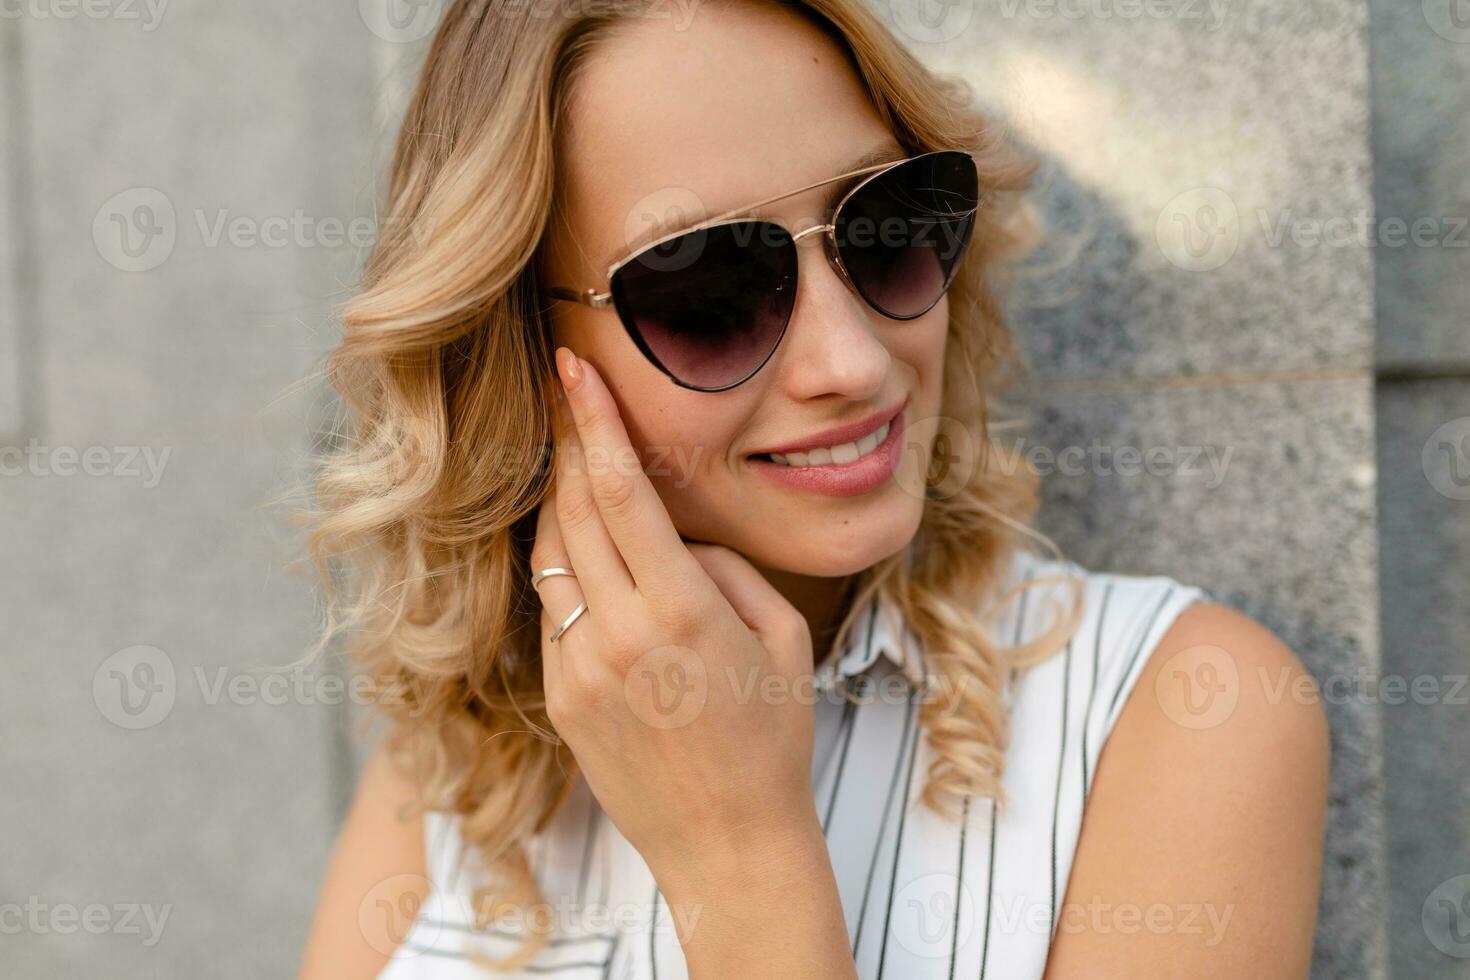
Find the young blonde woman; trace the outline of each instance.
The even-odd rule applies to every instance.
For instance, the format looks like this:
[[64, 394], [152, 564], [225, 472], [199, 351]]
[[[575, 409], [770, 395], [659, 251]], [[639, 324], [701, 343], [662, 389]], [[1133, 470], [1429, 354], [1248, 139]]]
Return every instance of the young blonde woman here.
[[305, 954], [302, 977], [897, 978], [1305, 977], [1310, 961], [1326, 796], [1327, 734], [1317, 707], [1285, 696], [1301, 666], [1266, 629], [1166, 576], [1095, 574], [1027, 546], [1035, 483], [987, 440], [987, 420], [1012, 352], [992, 284], [1025, 237], [1018, 199], [1030, 170], [970, 106], [964, 87], [932, 76], [853, 0], [533, 6], [449, 3], [397, 143], [385, 225], [331, 366], [352, 434], [321, 479], [317, 556], [350, 572], [332, 622], [378, 685], [390, 735], [367, 768], [333, 856]]

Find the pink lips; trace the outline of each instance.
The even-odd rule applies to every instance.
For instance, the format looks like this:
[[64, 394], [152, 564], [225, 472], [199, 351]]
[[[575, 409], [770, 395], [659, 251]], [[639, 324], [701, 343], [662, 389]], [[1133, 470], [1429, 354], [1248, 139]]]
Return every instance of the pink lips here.
[[[892, 417], [887, 437], [871, 453], [851, 463], [834, 463], [816, 466], [794, 467], [756, 457], [749, 457], [748, 461], [757, 471], [777, 482], [796, 488], [839, 497], [854, 496], [868, 492], [889, 481], [896, 469], [901, 454], [906, 401]], [[880, 417], [857, 424], [817, 437], [829, 441], [791, 444], [788, 448], [776, 448], [766, 452], [797, 451], [859, 439], [880, 427], [889, 418]]]

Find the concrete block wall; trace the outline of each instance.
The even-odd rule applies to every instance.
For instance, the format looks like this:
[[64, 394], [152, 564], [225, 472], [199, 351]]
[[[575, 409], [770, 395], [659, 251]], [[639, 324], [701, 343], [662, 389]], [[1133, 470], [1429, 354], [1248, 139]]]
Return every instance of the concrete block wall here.
[[[385, 147], [429, 22], [388, 22], [375, 3], [222, 5], [179, 0], [122, 14], [0, 18], [0, 446], [34, 448], [40, 470], [0, 477], [0, 612], [12, 682], [2, 687], [0, 902], [136, 910], [141, 932], [31, 929], [0, 944], [0, 965], [12, 976], [290, 975], [335, 828], [359, 765], [334, 664], [283, 671], [311, 640], [314, 607], [306, 583], [281, 570], [297, 546], [266, 505], [302, 471], [317, 403], [295, 385], [334, 340], [330, 312], [350, 289]], [[1165, 572], [1204, 587], [1277, 629], [1323, 681], [1344, 678], [1353, 694], [1329, 705], [1334, 744], [1334, 785], [1315, 978], [1465, 977], [1470, 959], [1443, 944], [1470, 921], [1432, 918], [1470, 863], [1463, 765], [1467, 713], [1448, 704], [1386, 707], [1358, 690], [1381, 672], [1449, 678], [1467, 672], [1465, 641], [1452, 630], [1466, 595], [1468, 441], [1449, 430], [1441, 457], [1422, 452], [1441, 425], [1470, 415], [1463, 366], [1470, 361], [1464, 252], [1311, 244], [1313, 229], [1361, 214], [1464, 215], [1470, 51], [1446, 3], [1226, 0], [1152, 4], [1026, 0], [892, 0], [875, 6], [927, 62], [962, 75], [1044, 164], [1037, 199], [1053, 235], [1027, 266], [1010, 305], [1033, 376], [1018, 400], [1034, 423], [1015, 435], [1048, 467], [1045, 526], [1073, 558], [1095, 568]], [[1152, 468], [1130, 473], [1127, 452], [1154, 450]], [[1093, 454], [1081, 469], [1059, 465], [1068, 446]]]
[[[1378, 532], [1375, 497], [1373, 252], [1367, 247], [1313, 247], [1312, 230], [1373, 213], [1368, 10], [1352, 0], [1320, 0], [1299, 4], [1130, 4], [1007, 0], [950, 7], [955, 23], [936, 27], [905, 0], [895, 5], [916, 49], [968, 80], [1004, 123], [1043, 160], [1038, 198], [1048, 237], [1021, 277], [1009, 311], [1032, 371], [1020, 404], [1033, 423], [1014, 438], [1047, 475], [1043, 525], [1066, 553], [1087, 567], [1171, 574], [1264, 621], [1297, 651], [1319, 682], [1362, 686], [1379, 671]], [[1382, 739], [1378, 706], [1363, 697], [1326, 698], [1333, 736], [1333, 784], [1314, 970], [1316, 977], [1387, 977]]]
[[1378, 505], [1381, 543], [1383, 674], [1421, 680], [1424, 696], [1383, 705], [1393, 975], [1441, 980], [1470, 979], [1470, 788], [1464, 761], [1470, 754], [1470, 697], [1463, 687], [1470, 665], [1463, 611], [1470, 605], [1470, 13], [1463, 4], [1418, 3], [1371, 2], [1375, 203], [1380, 220], [1422, 224], [1420, 241], [1376, 251]]
[[333, 245], [326, 220], [371, 216], [372, 77], [369, 41], [354, 4], [172, 2], [168, 4], [9, 5], [0, 25], [4, 157], [0, 353], [0, 380], [0, 445], [27, 453], [0, 478], [0, 614], [6, 681], [1, 687], [0, 902], [21, 907], [27, 926], [0, 939], [0, 974], [20, 978], [289, 976], [300, 951], [348, 775], [334, 733], [341, 712], [327, 666], [298, 679], [276, 668], [301, 656], [312, 636], [313, 598], [306, 584], [282, 569], [290, 547], [269, 505], [308, 448], [310, 396], [292, 389], [334, 338], [330, 312], [359, 260], [351, 246]]

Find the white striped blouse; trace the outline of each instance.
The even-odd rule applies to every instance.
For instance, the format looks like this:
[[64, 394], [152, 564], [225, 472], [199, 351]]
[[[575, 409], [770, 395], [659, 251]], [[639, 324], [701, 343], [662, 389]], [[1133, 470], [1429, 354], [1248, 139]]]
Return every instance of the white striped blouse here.
[[[1008, 802], [999, 808], [989, 799], [966, 800], [962, 820], [943, 817], [918, 803], [932, 750], [914, 719], [925, 688], [916, 642], [888, 605], [874, 603], [846, 649], [817, 670], [813, 783], [859, 977], [901, 980], [1032, 980], [1043, 975], [1099, 754], [1147, 658], [1178, 614], [1206, 593], [1166, 577], [1097, 573], [1018, 551], [1011, 569], [1019, 579], [1074, 575], [1084, 582], [1084, 615], [1071, 642], [1056, 656], [1016, 674], [1007, 693], [1012, 733], [1003, 780]], [[645, 863], [580, 782], [554, 820], [532, 843], [529, 855], [546, 903], [535, 915], [552, 929], [550, 942], [532, 963], [513, 973], [489, 972], [470, 957], [506, 958], [520, 945], [513, 929], [475, 929], [471, 896], [483, 873], [478, 855], [464, 846], [453, 815], [426, 815], [426, 861], [432, 888], [380, 977], [389, 980], [556, 976], [576, 980], [683, 980], [688, 973], [669, 912]], [[1044, 584], [1025, 590], [1001, 613], [999, 639], [1019, 644], [1042, 634], [1052, 621], [1048, 592], [1066, 607], [1065, 586]], [[832, 687], [839, 674], [850, 692], [868, 693], [853, 705]]]

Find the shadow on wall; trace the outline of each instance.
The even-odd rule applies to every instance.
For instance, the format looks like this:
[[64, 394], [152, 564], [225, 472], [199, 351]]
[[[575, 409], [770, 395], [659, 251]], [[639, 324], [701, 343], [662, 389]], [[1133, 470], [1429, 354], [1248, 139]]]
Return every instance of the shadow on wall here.
[[[1180, 298], [1212, 273], [1157, 262], [1158, 242], [1140, 240], [1120, 213], [1053, 159], [1044, 159], [1032, 195], [1044, 223], [1041, 243], [1020, 266], [1006, 308], [1028, 371], [1014, 399], [1029, 424], [998, 437], [1043, 475], [1042, 527], [1071, 559], [1090, 569], [1166, 575], [1206, 588], [1217, 601], [1241, 610], [1278, 633], [1316, 678], [1330, 720], [1333, 746], [1332, 784], [1313, 976], [1362, 978], [1380, 975], [1381, 884], [1377, 868], [1382, 838], [1378, 708], [1368, 688], [1377, 666], [1372, 378], [1335, 375], [1295, 378], [1264, 372], [1209, 375], [1193, 368], [1187, 339], [1197, 332], [1170, 329]], [[1220, 274], [1249, 278], [1247, 253]], [[1273, 684], [1273, 679], [1237, 675], [1233, 682]], [[1150, 369], [1161, 362], [1176, 366], [1165, 374]], [[1207, 234], [1208, 213], [1196, 231]]]

